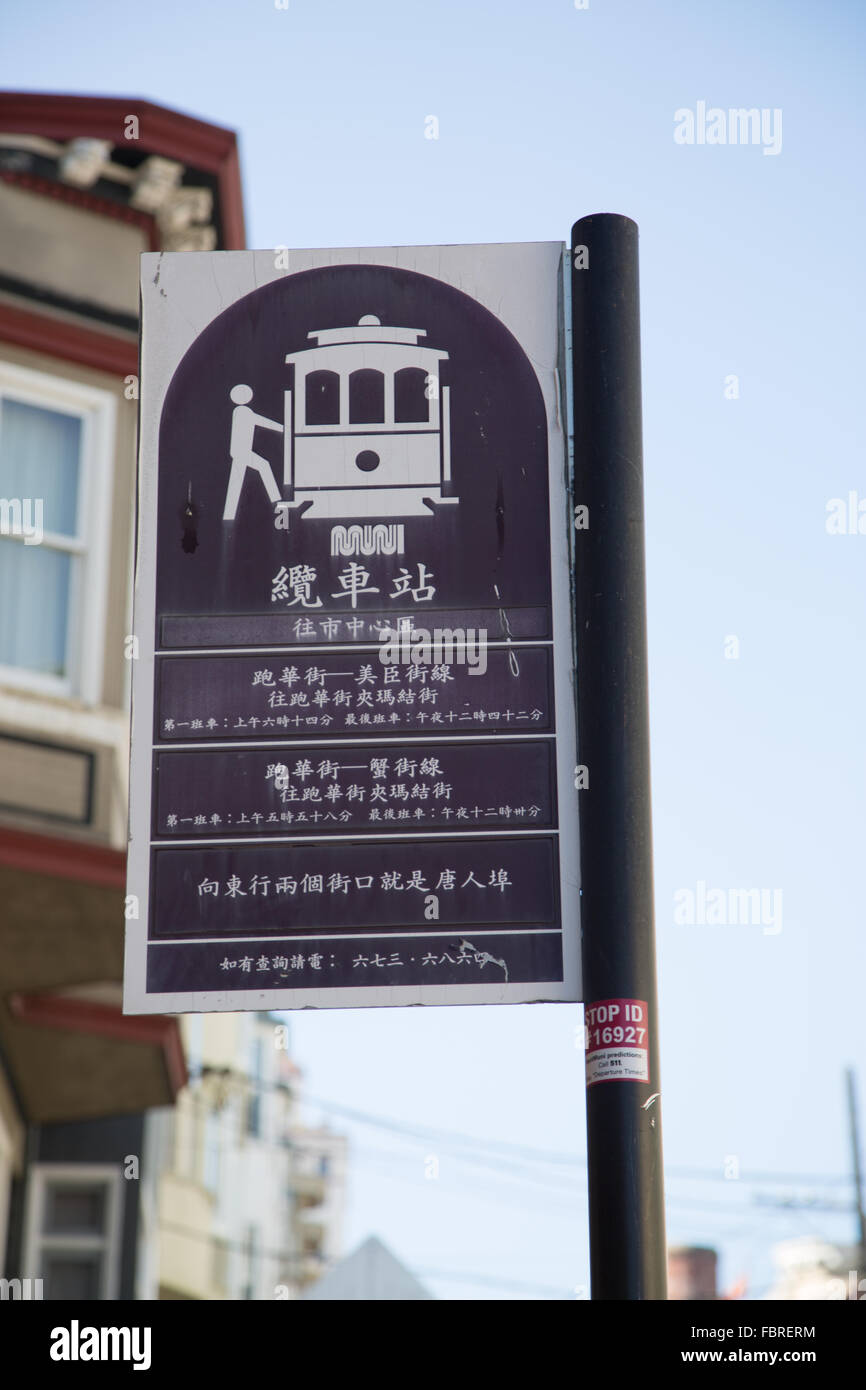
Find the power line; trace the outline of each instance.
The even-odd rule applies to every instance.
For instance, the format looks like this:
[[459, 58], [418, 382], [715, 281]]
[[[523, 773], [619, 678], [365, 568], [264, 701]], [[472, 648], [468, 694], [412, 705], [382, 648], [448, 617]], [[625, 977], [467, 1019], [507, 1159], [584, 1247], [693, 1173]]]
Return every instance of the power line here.
[[417, 1277], [433, 1280], [502, 1289], [517, 1292], [523, 1291], [543, 1294], [553, 1299], [566, 1300], [574, 1297], [573, 1288], [567, 1291], [561, 1287], [544, 1285], [522, 1280], [512, 1280], [475, 1273], [466, 1273], [458, 1271], [444, 1271], [433, 1269], [420, 1268], [415, 1271]]
[[[564, 1201], [581, 1201], [585, 1196], [585, 1189], [578, 1183], [568, 1185], [569, 1179], [558, 1179], [555, 1188], [541, 1175], [530, 1174], [515, 1179], [532, 1185], [521, 1199], [524, 1203], [530, 1201], [535, 1205], [546, 1206], [550, 1202], [560, 1204]], [[754, 1196], [747, 1203], [738, 1199], [727, 1202], [716, 1202], [711, 1199], [692, 1198], [667, 1191], [666, 1200], [670, 1207], [738, 1217], [751, 1216], [752, 1223], [757, 1215], [753, 1210]], [[421, 1180], [405, 1171], [405, 1165], [415, 1160], [387, 1149], [355, 1148], [352, 1153], [371, 1169], [385, 1172], [396, 1167], [404, 1170], [396, 1175], [396, 1180], [420, 1186]], [[438, 1194], [455, 1199], [479, 1193], [484, 1199], [497, 1204], [506, 1203], [513, 1206], [513, 1198], [509, 1193], [495, 1191], [485, 1184], [483, 1189], [478, 1181], [462, 1180], [460, 1188], [454, 1188], [438, 1179], [424, 1179], [425, 1183], [436, 1181]], [[512, 1175], [499, 1172], [494, 1165], [485, 1165], [494, 1177], [510, 1180]], [[786, 1203], [781, 1214], [769, 1209], [765, 1215], [783, 1214], [791, 1209]], [[454, 1162], [477, 1162], [458, 1156]], [[533, 1190], [537, 1183], [543, 1190]]]
[[[561, 1154], [500, 1141], [485, 1141], [457, 1132], [404, 1124], [317, 1098], [311, 1101], [355, 1122], [394, 1133], [403, 1140], [445, 1143], [457, 1147], [453, 1162], [482, 1169], [508, 1183], [523, 1184], [522, 1202], [530, 1198], [532, 1205], [566, 1201], [584, 1196], [582, 1187], [573, 1173], [547, 1174], [536, 1165], [555, 1166], [582, 1169], [584, 1165], [580, 1155]], [[228, 1239], [177, 1224], [166, 1223], [161, 1228], [224, 1250], [236, 1250], [255, 1260], [272, 1259], [288, 1267], [310, 1258], [296, 1252], [251, 1248], [245, 1241]], [[517, 1281], [498, 1280], [496, 1276], [427, 1273], [427, 1277], [439, 1277], [516, 1291], [522, 1288], [558, 1298], [563, 1297], [561, 1289]], [[667, 1200], [671, 1207], [742, 1218], [748, 1210], [740, 1200], [722, 1204], [668, 1193]], [[514, 1202], [507, 1193], [497, 1195], [478, 1181], [469, 1180], [458, 1192], [446, 1186], [437, 1190], [452, 1197], [481, 1192], [486, 1200]], [[752, 1202], [764, 1207], [762, 1214], [791, 1218], [794, 1202], [782, 1198], [776, 1201], [752, 1194]], [[412, 1161], [411, 1156], [386, 1149], [355, 1150], [364, 1162], [372, 1153], [393, 1169]], [[726, 1181], [723, 1176], [702, 1169], [670, 1170], [672, 1176]], [[243, 1116], [233, 1108], [230, 1113], [244, 1139], [256, 1139], [245, 1130]], [[188, 1098], [196, 1105], [209, 1106], [208, 1097], [191, 1091]], [[825, 1206], [811, 1201], [808, 1210], [842, 1210], [842, 1204]], [[771, 1174], [772, 1181], [792, 1182], [791, 1175]], [[839, 1179], [826, 1176], [821, 1181], [836, 1183]], [[747, 1186], [750, 1178], [743, 1174], [739, 1181]], [[506, 1155], [517, 1153], [522, 1157], [510, 1160]], [[399, 1178], [411, 1180], [404, 1171]], [[543, 1191], [532, 1190], [541, 1184]]]
[[[457, 1131], [407, 1123], [354, 1108], [305, 1093], [303, 1101], [359, 1124], [382, 1129], [409, 1139], [497, 1156], [503, 1164], [509, 1156], [523, 1164], [531, 1163], [585, 1170], [586, 1158], [582, 1154], [541, 1149], [508, 1141], [483, 1139]], [[747, 1185], [757, 1183], [775, 1183], [787, 1185], [852, 1186], [852, 1177], [848, 1174], [795, 1173], [756, 1169], [740, 1173], [737, 1181]], [[692, 1181], [731, 1182], [722, 1172], [693, 1166], [665, 1165], [665, 1172], [668, 1177]], [[256, 1083], [244, 1076], [249, 1088], [277, 1090], [286, 1095], [286, 1087], [275, 1083]], [[196, 1101], [201, 1100], [191, 1092], [191, 1098]]]
[[[460, 1132], [402, 1123], [307, 1094], [305, 1101], [362, 1124], [385, 1129], [408, 1137], [421, 1138], [504, 1155], [522, 1156], [524, 1161], [585, 1169], [586, 1157], [580, 1154], [540, 1149], [504, 1141], [480, 1139]], [[762, 1182], [776, 1182], [789, 1184], [851, 1185], [850, 1175], [791, 1173], [762, 1170], [755, 1170], [740, 1174], [738, 1181], [747, 1183]], [[673, 1177], [694, 1180], [730, 1182], [721, 1171], [687, 1166], [666, 1165], [666, 1173]]]

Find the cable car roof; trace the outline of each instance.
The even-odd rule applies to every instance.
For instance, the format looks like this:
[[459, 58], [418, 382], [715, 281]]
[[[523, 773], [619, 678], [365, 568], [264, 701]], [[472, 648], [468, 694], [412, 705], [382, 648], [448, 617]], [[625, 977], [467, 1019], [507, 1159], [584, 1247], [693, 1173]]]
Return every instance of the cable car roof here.
[[315, 340], [319, 346], [367, 342], [374, 343], [417, 344], [420, 338], [426, 336], [426, 330], [400, 327], [382, 326], [376, 315], [363, 315], [357, 326], [315, 331], [307, 334], [308, 338]]

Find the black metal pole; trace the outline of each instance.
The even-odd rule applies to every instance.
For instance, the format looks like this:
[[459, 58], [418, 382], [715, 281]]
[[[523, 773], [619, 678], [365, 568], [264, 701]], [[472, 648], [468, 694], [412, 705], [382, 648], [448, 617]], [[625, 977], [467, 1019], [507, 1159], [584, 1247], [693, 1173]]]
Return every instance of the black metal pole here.
[[[635, 1032], [605, 1032], [602, 1024], [646, 1017], [648, 1055], [621, 1049], [596, 1058], [597, 1071], [611, 1078], [595, 1080], [587, 1052], [587, 1108], [591, 1286], [593, 1299], [666, 1299], [666, 1272], [651, 832], [637, 225], [623, 215], [603, 214], [583, 217], [573, 228], [571, 246], [573, 358], [574, 503], [589, 510], [577, 519], [574, 538], [579, 762], [588, 768], [588, 786], [580, 792], [582, 960], [586, 1017], [597, 1047], [606, 1039], [643, 1042]], [[649, 1079], [624, 1079], [644, 1068]]]
[[857, 1115], [855, 1073], [853, 1068], [846, 1068], [846, 1085], [849, 1131], [852, 1156], [852, 1172], [855, 1191], [856, 1210], [858, 1225], [858, 1262], [857, 1283], [866, 1276], [866, 1208], [864, 1202], [863, 1182], [860, 1161], [860, 1152]]

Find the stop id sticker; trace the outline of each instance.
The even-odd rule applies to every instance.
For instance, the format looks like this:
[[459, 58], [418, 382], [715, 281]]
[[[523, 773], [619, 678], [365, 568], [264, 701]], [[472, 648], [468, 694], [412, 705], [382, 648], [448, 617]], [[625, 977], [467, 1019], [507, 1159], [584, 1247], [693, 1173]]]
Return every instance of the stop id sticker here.
[[649, 1082], [648, 1009], [646, 1001], [627, 999], [611, 999], [587, 1005], [585, 1009], [585, 1042], [586, 1086], [603, 1081], [622, 1080]]

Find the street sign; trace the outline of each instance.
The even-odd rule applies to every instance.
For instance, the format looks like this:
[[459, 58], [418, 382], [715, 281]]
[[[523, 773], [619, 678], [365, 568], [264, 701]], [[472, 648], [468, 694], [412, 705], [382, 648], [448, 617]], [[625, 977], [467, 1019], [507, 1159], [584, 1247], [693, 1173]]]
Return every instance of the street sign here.
[[139, 530], [136, 574], [125, 1010], [129, 1013], [407, 1004], [504, 1003], [580, 999], [578, 840], [565, 413], [564, 296], [568, 268], [561, 243], [348, 250], [143, 255]]

